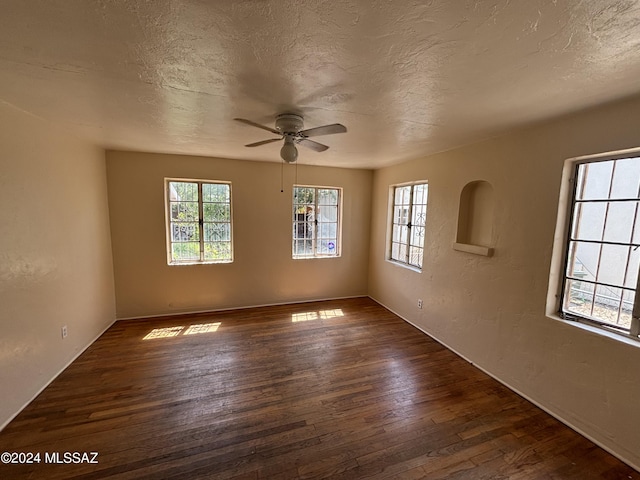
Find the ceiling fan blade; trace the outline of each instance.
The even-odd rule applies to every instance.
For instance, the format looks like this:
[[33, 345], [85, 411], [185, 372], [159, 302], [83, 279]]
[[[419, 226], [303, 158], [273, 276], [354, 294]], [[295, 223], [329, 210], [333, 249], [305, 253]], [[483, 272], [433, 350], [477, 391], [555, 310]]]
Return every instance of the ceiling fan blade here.
[[250, 120], [239, 118], [234, 118], [234, 121], [235, 120], [248, 125], [263, 129], [272, 133], [280, 135], [280, 132], [270, 127], [265, 126], [254, 122]]
[[295, 142], [313, 150], [317, 152], [322, 152], [328, 149], [329, 147], [320, 143], [305, 138], [301, 138]]
[[282, 138], [279, 138], [275, 139], [270, 139], [257, 142], [245, 145], [247, 147], [256, 147], [262, 145], [268, 144], [274, 142], [280, 141], [281, 139]]
[[313, 128], [305, 130], [300, 131], [299, 134], [305, 137], [309, 137], [316, 136], [332, 134], [343, 133], [347, 132], [347, 128], [342, 124], [336, 123], [337, 124], [332, 124]]

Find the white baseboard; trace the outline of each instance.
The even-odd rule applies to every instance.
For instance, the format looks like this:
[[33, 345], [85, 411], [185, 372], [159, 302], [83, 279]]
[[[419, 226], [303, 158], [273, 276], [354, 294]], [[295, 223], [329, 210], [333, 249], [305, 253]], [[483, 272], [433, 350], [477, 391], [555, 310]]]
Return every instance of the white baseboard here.
[[194, 311], [179, 311], [168, 313], [149, 315], [118, 318], [115, 321], [138, 320], [158, 318], [180, 316], [197, 315], [221, 312], [226, 311], [241, 310], [255, 308], [290, 305], [327, 301], [369, 297], [368, 295], [364, 294], [363, 295], [359, 295], [340, 297], [334, 297], [311, 299], [296, 301], [271, 303], [265, 304], [260, 304], [244, 306], [227, 307], [223, 308]]
[[488, 370], [479, 365], [454, 349], [419, 326], [404, 317], [390, 308], [380, 301], [371, 296], [368, 296], [373, 300], [409, 324], [434, 340], [466, 361], [506, 387], [533, 404], [576, 432], [591, 441], [598, 446], [631, 467], [640, 472], [640, 465], [636, 463], [590, 435], [556, 412], [527, 395], [496, 376]]

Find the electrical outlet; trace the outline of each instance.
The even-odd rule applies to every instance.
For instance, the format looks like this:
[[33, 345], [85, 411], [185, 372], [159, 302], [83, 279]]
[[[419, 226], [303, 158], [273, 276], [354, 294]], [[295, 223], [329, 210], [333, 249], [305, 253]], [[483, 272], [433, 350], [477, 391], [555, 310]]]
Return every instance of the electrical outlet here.
[[61, 327], [61, 334], [63, 339], [67, 337], [68, 332], [67, 330], [67, 326], [65, 325]]
[[423, 305], [423, 303], [422, 299], [418, 299], [417, 304], [418, 308], [421, 309], [422, 309]]

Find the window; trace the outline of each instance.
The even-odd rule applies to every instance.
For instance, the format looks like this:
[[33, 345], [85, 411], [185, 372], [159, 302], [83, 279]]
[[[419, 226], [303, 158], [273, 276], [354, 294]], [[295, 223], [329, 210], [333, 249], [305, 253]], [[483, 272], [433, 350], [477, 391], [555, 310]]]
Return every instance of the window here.
[[335, 257], [340, 256], [340, 245], [341, 189], [324, 187], [294, 186], [293, 197], [293, 243], [292, 247], [294, 259], [325, 257]]
[[184, 181], [166, 179], [166, 187], [168, 264], [219, 263], [232, 262], [231, 184], [222, 182], [209, 182], [192, 180]]
[[424, 241], [427, 206], [428, 186], [425, 182], [416, 184], [396, 186], [392, 187], [392, 198], [393, 202], [389, 259], [396, 262], [421, 269], [423, 262]]
[[561, 314], [564, 318], [581, 321], [638, 338], [640, 298], [636, 295], [640, 262], [640, 158], [620, 158], [576, 163], [572, 175], [573, 187], [570, 220], [565, 251], [566, 258], [561, 303]]

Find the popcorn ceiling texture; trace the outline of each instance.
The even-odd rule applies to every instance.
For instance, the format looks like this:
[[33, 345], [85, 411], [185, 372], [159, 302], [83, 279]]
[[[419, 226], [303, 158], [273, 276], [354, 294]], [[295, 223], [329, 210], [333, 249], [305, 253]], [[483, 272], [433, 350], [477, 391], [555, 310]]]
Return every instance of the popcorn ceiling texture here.
[[3, 3], [0, 31], [0, 98], [107, 148], [278, 161], [278, 144], [248, 150], [242, 145], [265, 138], [260, 131], [230, 121], [237, 116], [272, 125], [276, 114], [288, 111], [304, 114], [307, 128], [337, 121], [348, 126], [348, 135], [325, 137], [330, 150], [321, 154], [303, 150], [302, 163], [365, 168], [375, 168], [451, 148], [496, 135], [519, 124], [528, 123], [637, 93], [640, 70], [640, 12], [635, 2], [627, 1], [413, 1], [237, 1], [185, 2], [159, 1], [11, 0]]

